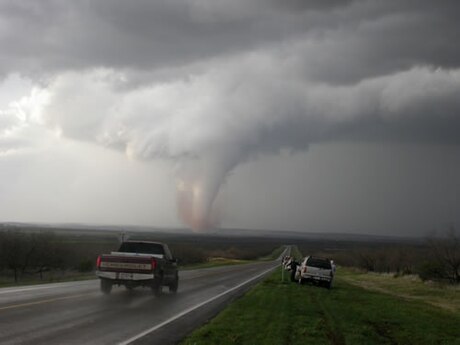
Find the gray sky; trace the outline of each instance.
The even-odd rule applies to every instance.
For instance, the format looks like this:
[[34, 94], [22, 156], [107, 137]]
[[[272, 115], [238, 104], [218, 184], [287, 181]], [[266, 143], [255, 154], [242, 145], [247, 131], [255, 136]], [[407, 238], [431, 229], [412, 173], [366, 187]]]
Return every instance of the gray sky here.
[[72, 222], [177, 226], [184, 223], [200, 231], [216, 226], [298, 230], [303, 231], [419, 235], [460, 222], [460, 55], [459, 1], [305, 1], [243, 0], [85, 1], [0, 1], [0, 221]]

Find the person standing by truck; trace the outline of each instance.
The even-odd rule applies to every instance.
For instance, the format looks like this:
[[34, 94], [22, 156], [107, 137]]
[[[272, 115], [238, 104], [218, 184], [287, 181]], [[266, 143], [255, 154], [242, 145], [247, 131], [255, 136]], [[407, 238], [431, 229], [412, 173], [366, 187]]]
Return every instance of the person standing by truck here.
[[289, 268], [291, 271], [291, 277], [290, 275], [291, 282], [295, 282], [296, 281], [295, 277], [296, 275], [297, 269], [300, 264], [297, 260], [293, 257], [290, 262], [289, 264]]

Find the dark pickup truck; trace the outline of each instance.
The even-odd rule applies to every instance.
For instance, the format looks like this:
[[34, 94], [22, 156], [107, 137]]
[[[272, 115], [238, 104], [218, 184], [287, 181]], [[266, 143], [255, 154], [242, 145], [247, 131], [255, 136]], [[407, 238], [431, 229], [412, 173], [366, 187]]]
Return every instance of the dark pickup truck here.
[[106, 294], [110, 293], [113, 285], [123, 285], [128, 289], [132, 289], [139, 286], [151, 288], [156, 296], [161, 295], [163, 286], [168, 286], [171, 293], [177, 292], [179, 279], [178, 274], [177, 261], [172, 255], [167, 245], [159, 242], [141, 241], [127, 241], [122, 243], [118, 251], [98, 256], [96, 266], [96, 274], [100, 279], [101, 286], [101, 291]]

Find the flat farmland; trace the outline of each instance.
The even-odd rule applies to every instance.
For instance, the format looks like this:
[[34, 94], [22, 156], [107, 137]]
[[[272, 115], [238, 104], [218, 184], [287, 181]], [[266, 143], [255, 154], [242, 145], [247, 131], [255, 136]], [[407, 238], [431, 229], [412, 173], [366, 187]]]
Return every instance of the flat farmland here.
[[351, 270], [338, 268], [335, 286], [330, 290], [310, 285], [301, 285], [281, 280], [280, 269], [222, 312], [214, 319], [183, 341], [181, 345], [204, 344], [351, 344], [415, 344], [460, 344], [460, 315], [458, 304], [460, 299], [458, 287], [443, 287], [430, 285], [404, 278], [395, 278], [388, 275], [364, 274]]

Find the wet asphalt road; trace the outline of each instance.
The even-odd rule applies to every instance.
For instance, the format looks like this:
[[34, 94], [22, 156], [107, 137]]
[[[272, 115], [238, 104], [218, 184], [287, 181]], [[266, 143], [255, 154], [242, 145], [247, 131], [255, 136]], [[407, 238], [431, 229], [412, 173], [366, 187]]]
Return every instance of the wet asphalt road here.
[[281, 262], [277, 261], [185, 271], [181, 271], [179, 290], [176, 295], [166, 292], [159, 298], [154, 297], [150, 290], [141, 288], [129, 291], [122, 287], [114, 287], [110, 296], [103, 295], [99, 290], [99, 280], [94, 280], [0, 289], [0, 344], [129, 344], [175, 344], [194, 329], [212, 317], [232, 300], [240, 295]]

